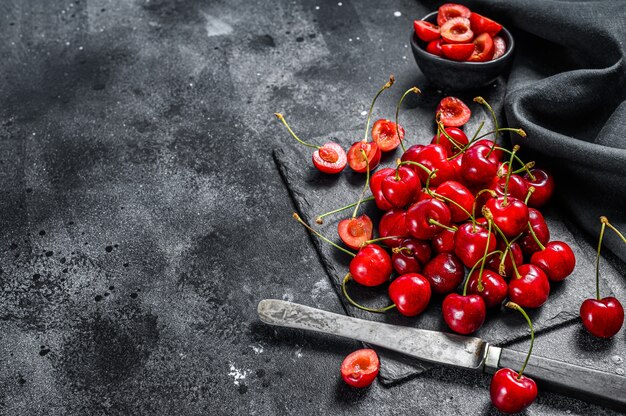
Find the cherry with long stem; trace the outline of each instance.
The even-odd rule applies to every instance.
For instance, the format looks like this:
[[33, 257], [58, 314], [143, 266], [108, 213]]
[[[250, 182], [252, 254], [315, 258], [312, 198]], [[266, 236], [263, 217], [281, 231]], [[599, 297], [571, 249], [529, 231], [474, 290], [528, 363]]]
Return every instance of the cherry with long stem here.
[[319, 238], [326, 242], [332, 246], [346, 254], [350, 255], [355, 258], [356, 254], [340, 246], [324, 236], [320, 233], [315, 230], [306, 223], [301, 218], [297, 213], [293, 213], [292, 215], [294, 219], [304, 226], [308, 230]]
[[[369, 131], [369, 127], [374, 106], [377, 99], [383, 91], [389, 88], [394, 84], [395, 80], [394, 76], [390, 75], [389, 81], [377, 92], [372, 101], [369, 109], [366, 124], [365, 132], [363, 142], [367, 142], [368, 135]], [[367, 162], [367, 157], [366, 160]]]
[[352, 277], [350, 273], [347, 273], [342, 281], [341, 288], [342, 288], [342, 292], [350, 304], [360, 309], [368, 312], [377, 313], [383, 313], [396, 307], [395, 303], [382, 308], [376, 308], [376, 309], [363, 306], [358, 303], [351, 298], [347, 292], [346, 285], [348, 281], [352, 280]]
[[401, 104], [406, 96], [410, 93], [412, 92], [416, 94], [421, 94], [421, 90], [414, 86], [406, 91], [405, 92], [400, 99], [396, 106], [395, 121], [396, 132], [397, 136], [400, 141], [400, 145], [404, 153], [405, 150], [406, 152], [406, 149], [402, 139], [400, 139], [399, 122], [399, 112]]

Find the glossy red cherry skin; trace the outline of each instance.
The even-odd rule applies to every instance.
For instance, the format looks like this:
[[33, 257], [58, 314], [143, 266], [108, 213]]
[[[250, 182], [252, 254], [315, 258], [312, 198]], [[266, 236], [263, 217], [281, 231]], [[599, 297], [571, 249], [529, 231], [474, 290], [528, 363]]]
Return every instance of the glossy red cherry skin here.
[[481, 139], [473, 142], [472, 146], [485, 146], [492, 150], [489, 158], [499, 165], [499, 161], [502, 160], [505, 151], [495, 148], [499, 146], [491, 140], [487, 139]]
[[[468, 219], [469, 217], [468, 213], [471, 213], [474, 200], [474, 196], [472, 194], [465, 186], [458, 182], [454, 181], [445, 181], [436, 188], [435, 193], [456, 202], [456, 204], [447, 202], [451, 215], [452, 222], [462, 222]], [[456, 205], [457, 204], [461, 206], [463, 209]]]
[[402, 274], [390, 284], [388, 292], [390, 298], [395, 305], [399, 313], [409, 317], [416, 316], [423, 312], [428, 305], [431, 297], [431, 289], [430, 284], [424, 276], [416, 273]]
[[488, 208], [493, 216], [493, 221], [507, 237], [515, 237], [521, 233], [527, 226], [529, 219], [528, 207], [522, 201], [512, 197], [508, 197], [505, 205], [504, 197], [499, 197], [490, 199], [485, 204], [485, 208]]
[[[543, 216], [539, 210], [533, 208], [529, 208], [529, 221], [535, 234], [541, 243], [545, 246], [548, 242], [550, 238], [550, 232]], [[518, 241], [525, 256], [530, 256], [534, 253], [541, 250], [527, 228]]]
[[457, 154], [461, 151], [459, 147], [464, 148], [468, 143], [468, 139], [464, 132], [460, 129], [456, 127], [447, 127], [443, 130], [453, 139], [453, 141], [458, 145], [456, 146], [449, 140], [447, 136], [438, 132], [431, 141], [431, 144], [439, 144], [444, 147], [448, 156], [449, 157]]
[[372, 239], [373, 224], [370, 218], [365, 214], [358, 217], [341, 220], [338, 224], [338, 233], [342, 241], [349, 247], [357, 250], [367, 241]]
[[428, 199], [413, 204], [408, 208], [406, 218], [406, 226], [409, 233], [414, 237], [421, 240], [430, 240], [444, 229], [439, 226], [428, 222], [432, 219], [443, 225], [449, 226], [451, 221], [451, 216], [450, 211], [446, 204], [436, 199]]
[[348, 355], [343, 361], [341, 365], [341, 371], [342, 379], [349, 385], [353, 387], [360, 388], [368, 387], [375, 379], [378, 374], [380, 366], [379, 358], [374, 350], [370, 349], [360, 349]]
[[434, 237], [431, 241], [431, 245], [434, 253], [438, 254], [443, 253], [454, 253], [455, 245], [454, 246], [455, 231], [449, 230], [444, 230]]
[[367, 286], [377, 286], [388, 281], [392, 272], [392, 267], [391, 258], [385, 250], [376, 244], [368, 244], [359, 250], [350, 263], [349, 269], [353, 279], [358, 283]]
[[534, 181], [527, 173], [524, 177], [529, 187], [534, 186], [535, 190], [529, 199], [528, 205], [535, 208], [540, 208], [548, 202], [554, 192], [555, 184], [554, 179], [551, 174], [544, 170], [535, 168], [529, 170], [534, 177]]
[[396, 175], [395, 171], [383, 179], [381, 185], [381, 189], [384, 196], [389, 203], [395, 207], [402, 208], [409, 204], [414, 199], [415, 195], [421, 188], [421, 184], [418, 175], [412, 169], [407, 166], [399, 166]]
[[315, 167], [322, 172], [330, 174], [335, 174], [341, 172], [345, 167], [347, 163], [347, 158], [346, 153], [342, 147], [336, 143], [330, 142], [325, 144], [315, 151], [312, 156], [312, 160]]
[[524, 308], [537, 308], [541, 306], [547, 301], [550, 291], [550, 286], [548, 278], [540, 268], [531, 264], [525, 264], [518, 267], [518, 271], [521, 277], [519, 278], [513, 277], [509, 282], [508, 296], [511, 301], [516, 303]]
[[393, 238], [384, 240], [385, 245], [393, 248], [399, 246], [405, 238], [409, 237], [409, 233], [406, 224], [406, 211], [399, 208], [395, 208], [385, 213], [381, 218], [379, 222], [379, 235], [382, 237], [389, 237], [396, 236], [399, 238]]
[[387, 211], [393, 208], [393, 206], [385, 197], [382, 191], [382, 180], [391, 174], [395, 174], [395, 169], [391, 168], [384, 168], [375, 172], [370, 178], [370, 189], [374, 198], [374, 200], [378, 208], [383, 211]]
[[433, 292], [439, 294], [446, 294], [455, 290], [463, 280], [465, 272], [462, 262], [453, 254], [449, 253], [441, 253], [432, 258], [423, 268], [422, 273], [429, 281]]
[[496, 238], [494, 234], [489, 232], [484, 226], [478, 224], [466, 223], [461, 225], [455, 233], [455, 253], [465, 266], [469, 268], [473, 267], [484, 255], [487, 247], [487, 253], [493, 251], [496, 247]]
[[465, 335], [473, 333], [481, 327], [484, 322], [486, 315], [486, 306], [484, 301], [479, 295], [469, 295], [465, 296], [454, 293], [450, 293], [445, 297], [442, 306], [442, 311], [444, 320], [450, 329], [457, 333]]
[[522, 411], [530, 405], [536, 399], [538, 392], [536, 384], [532, 379], [522, 375], [518, 380], [518, 373], [509, 368], [504, 368], [499, 370], [493, 375], [490, 386], [490, 396], [492, 404], [500, 411], [506, 413], [517, 413]]
[[508, 293], [508, 286], [505, 280], [497, 273], [487, 269], [483, 270], [481, 282], [482, 282], [482, 290], [479, 289], [478, 278], [481, 271], [477, 269], [470, 275], [468, 285], [467, 293], [479, 295], [484, 301], [487, 308], [493, 308], [501, 305]]
[[540, 267], [545, 273], [550, 281], [555, 282], [562, 281], [573, 272], [576, 263], [576, 259], [573, 251], [567, 243], [559, 241], [552, 241], [545, 246], [545, 250], [538, 251], [533, 254], [530, 259], [530, 263]]
[[[404, 153], [401, 159], [403, 161], [411, 161], [419, 163], [431, 170], [437, 170], [437, 175], [430, 180], [430, 185], [434, 187], [448, 180], [454, 180], [456, 172], [452, 163], [447, 160], [447, 153], [443, 145], [433, 144], [428, 145], [419, 147], [413, 146]], [[421, 183], [426, 183], [429, 174], [423, 169], [417, 166], [410, 166], [419, 176]]]
[[[489, 257], [485, 267], [505, 277], [510, 278], [514, 275], [513, 262], [509, 253], [507, 253], [504, 263], [504, 270], [500, 270], [501, 256], [499, 253]], [[517, 242], [513, 242], [510, 247], [509, 251], [513, 254], [513, 258], [515, 262], [515, 265], [523, 265], [523, 254], [521, 249]], [[506, 248], [506, 245], [503, 240], [499, 240], [496, 246], [497, 250], [504, 252]]]
[[624, 310], [620, 302], [615, 297], [606, 297], [600, 300], [594, 299], [588, 299], [583, 302], [580, 309], [580, 315], [584, 326], [588, 332], [597, 337], [602, 338], [609, 338], [615, 335], [622, 327], [624, 320]]
[[415, 273], [420, 273], [423, 267], [431, 258], [431, 248], [428, 242], [410, 238], [403, 240], [397, 250], [392, 255], [392, 262], [394, 268], [398, 274]]
[[[378, 166], [382, 154], [380, 148], [373, 142], [360, 141], [353, 144], [350, 148], [347, 154], [347, 161], [349, 165], [355, 172], [362, 173], [366, 173], [369, 163], [369, 170], [372, 171]], [[362, 150], [366, 153], [367, 160], [363, 157]]]
[[484, 145], [472, 145], [463, 155], [461, 165], [461, 175], [465, 183], [470, 185], [477, 186], [488, 184], [496, 175], [498, 167], [498, 161], [494, 158], [495, 152], [490, 152], [491, 148]]
[[[528, 192], [528, 188], [527, 184], [523, 178], [515, 174], [511, 174], [509, 180], [508, 195], [513, 197], [522, 201], [524, 200]], [[505, 191], [506, 187], [506, 176], [502, 177], [496, 176], [492, 182], [489, 186], [489, 189], [493, 189], [498, 196], [504, 196]]]

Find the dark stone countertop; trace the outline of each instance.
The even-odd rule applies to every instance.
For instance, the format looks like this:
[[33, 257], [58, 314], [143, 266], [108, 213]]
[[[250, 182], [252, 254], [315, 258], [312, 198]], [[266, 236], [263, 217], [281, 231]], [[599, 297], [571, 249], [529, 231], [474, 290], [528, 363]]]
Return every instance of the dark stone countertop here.
[[[176, 0], [92, 0], [60, 1], [8, 0], [0, 3], [1, 56], [0, 155], [0, 233], [0, 414], [10, 415], [405, 414], [493, 413], [488, 397], [488, 376], [438, 367], [400, 385], [352, 391], [339, 378], [339, 364], [359, 343], [331, 337], [266, 327], [256, 319], [256, 303], [263, 298], [283, 298], [337, 312], [344, 312], [309, 238], [291, 218], [292, 203], [273, 161], [271, 149], [290, 139], [272, 117], [274, 110], [288, 112], [291, 123], [306, 137], [361, 128], [373, 87], [390, 75], [416, 68], [407, 45], [411, 21], [435, 7], [410, 1], [287, 1], [267, 2]], [[615, 372], [626, 368], [621, 359], [626, 353], [624, 330], [610, 342], [592, 339], [576, 324], [542, 334], [536, 341], [536, 353]], [[612, 412], [572, 399], [545, 393], [528, 409], [527, 414], [608, 414]], [[624, 281], [608, 282], [619, 297], [626, 294]], [[381, 106], [393, 105], [392, 100], [381, 99]]]

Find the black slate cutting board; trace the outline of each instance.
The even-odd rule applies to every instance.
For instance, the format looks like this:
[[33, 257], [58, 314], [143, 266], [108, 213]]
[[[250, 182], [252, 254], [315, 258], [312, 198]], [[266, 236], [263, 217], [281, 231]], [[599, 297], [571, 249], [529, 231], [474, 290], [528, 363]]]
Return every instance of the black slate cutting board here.
[[[356, 201], [364, 183], [365, 175], [353, 173], [348, 166], [340, 175], [328, 175], [320, 173], [312, 166], [310, 149], [290, 144], [274, 151], [275, 161], [296, 207], [302, 218], [323, 234], [340, 243], [336, 230], [337, 222], [352, 215], [350, 210], [326, 218], [323, 225], [314, 224], [317, 215]], [[542, 308], [529, 312], [537, 333], [578, 320], [579, 307], [583, 300], [593, 295], [595, 250], [577, 228], [565, 220], [553, 203], [544, 212], [551, 232], [551, 239], [564, 241], [570, 244], [576, 255], [577, 265], [573, 274], [564, 282], [553, 284], [549, 301]], [[333, 286], [339, 295], [349, 315], [366, 319], [441, 331], [449, 331], [441, 316], [441, 297], [434, 297], [426, 311], [420, 317], [406, 318], [393, 311], [383, 314], [369, 313], [354, 307], [347, 302], [341, 293], [341, 281], [347, 272], [350, 258], [313, 236], [312, 240]], [[414, 108], [404, 109], [401, 118], [401, 123], [406, 129], [407, 146], [418, 143], [427, 144], [435, 133], [432, 119], [437, 103], [443, 96], [438, 92], [429, 90]], [[528, 329], [524, 320], [516, 313], [506, 310], [490, 311], [484, 325], [475, 335], [497, 345], [506, 344], [528, 336]], [[381, 351], [381, 361], [380, 380], [385, 384], [392, 384], [407, 379], [431, 367], [428, 363], [412, 361], [393, 353]], [[351, 283], [348, 290], [355, 300], [362, 304], [376, 307], [388, 305], [389, 301], [386, 293], [387, 285], [377, 288], [367, 288]], [[492, 129], [491, 118], [476, 104], [469, 105], [475, 114], [464, 128], [468, 134], [473, 133], [481, 121], [485, 122], [483, 133]], [[381, 213], [372, 201], [362, 205], [361, 212], [367, 213], [377, 225]], [[499, 88], [494, 88], [492, 96], [483, 94], [497, 111], [501, 111]], [[395, 153], [383, 156], [381, 166], [394, 166], [394, 160], [401, 155], [401, 149], [397, 149]], [[335, 137], [362, 137], [362, 131], [338, 132]], [[310, 142], [321, 143], [328, 141], [329, 137], [311, 137]], [[614, 270], [607, 264], [603, 269], [603, 274], [616, 274]], [[459, 96], [469, 104], [473, 95]], [[603, 295], [608, 295], [610, 291], [604, 284], [601, 288]], [[307, 238], [307, 232], [303, 227], [302, 238]], [[347, 149], [350, 143], [340, 142]]]

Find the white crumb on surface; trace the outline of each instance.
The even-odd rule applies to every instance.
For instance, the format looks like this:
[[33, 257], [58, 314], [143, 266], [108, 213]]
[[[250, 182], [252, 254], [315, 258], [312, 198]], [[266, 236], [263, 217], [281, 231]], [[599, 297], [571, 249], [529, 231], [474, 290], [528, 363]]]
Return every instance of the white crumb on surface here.
[[263, 346], [259, 344], [260, 345], [251, 345], [251, 347], [255, 354], [260, 354], [264, 352], [264, 350]]
[[399, 11], [395, 11], [394, 14], [395, 17], [399, 17], [403, 14]]
[[228, 374], [229, 376], [233, 377], [233, 379], [234, 385], [238, 386], [240, 383], [240, 381], [245, 380], [248, 373], [248, 370], [240, 369], [236, 368], [234, 364], [235, 363], [230, 362], [230, 370]]

